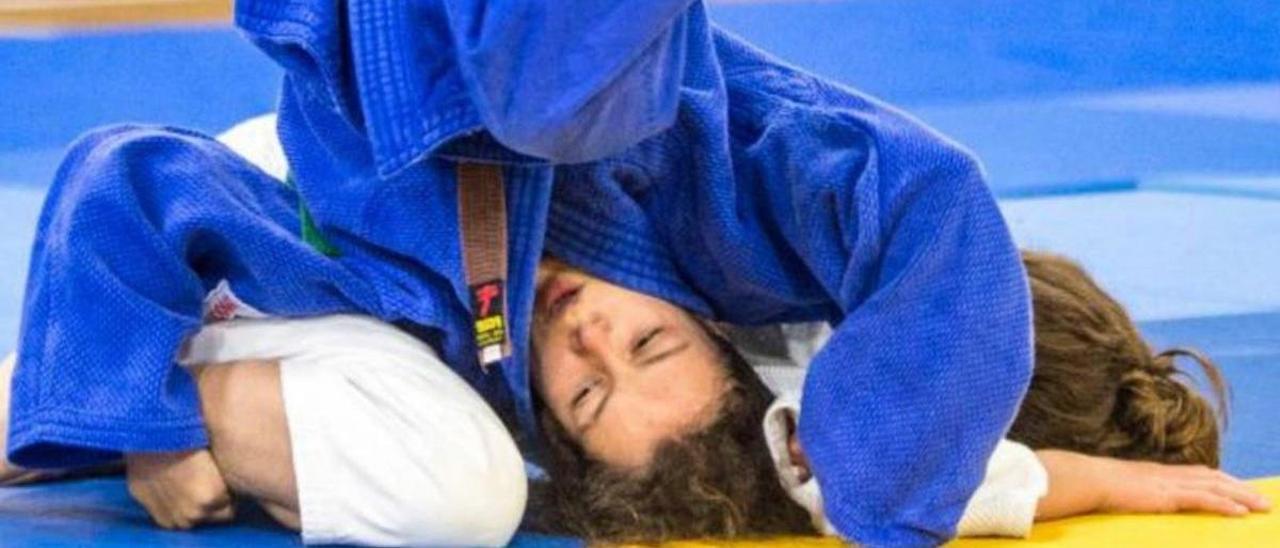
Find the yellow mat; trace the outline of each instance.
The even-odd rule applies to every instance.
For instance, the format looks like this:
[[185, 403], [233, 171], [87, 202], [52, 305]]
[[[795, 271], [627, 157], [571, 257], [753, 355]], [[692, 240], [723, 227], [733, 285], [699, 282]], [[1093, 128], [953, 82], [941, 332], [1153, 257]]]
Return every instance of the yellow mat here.
[[[951, 548], [988, 548], [1048, 545], [1060, 547], [1129, 547], [1156, 546], [1164, 548], [1191, 547], [1280, 547], [1280, 477], [1250, 481], [1271, 499], [1277, 508], [1268, 514], [1255, 514], [1241, 518], [1189, 514], [1167, 515], [1093, 515], [1036, 524], [1029, 539], [963, 539], [947, 544]], [[843, 546], [841, 542], [832, 538], [817, 539], [796, 537], [754, 542], [723, 542], [687, 541], [665, 544], [671, 548], [746, 547], [771, 548], [790, 547], [811, 548]]]

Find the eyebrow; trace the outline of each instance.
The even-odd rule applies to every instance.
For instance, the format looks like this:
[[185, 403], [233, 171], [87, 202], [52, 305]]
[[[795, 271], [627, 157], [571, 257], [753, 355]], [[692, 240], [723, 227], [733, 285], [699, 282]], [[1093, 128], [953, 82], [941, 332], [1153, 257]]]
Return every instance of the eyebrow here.
[[683, 352], [689, 348], [691, 344], [687, 339], [678, 345], [660, 353], [651, 356], [644, 359], [640, 362], [640, 365], [647, 366], [652, 365], [658, 362], [675, 356]]
[[593, 427], [597, 424], [600, 415], [614, 392], [611, 388], [606, 395], [601, 400], [593, 412], [591, 417], [585, 426], [580, 429], [579, 435], [585, 434], [587, 430]]
[[[687, 340], [670, 349], [640, 361], [640, 365], [647, 366], [652, 365], [660, 361], [671, 358], [685, 351], [691, 347], [691, 343]], [[599, 418], [612, 396], [614, 392], [611, 388], [597, 406], [585, 426], [581, 428], [579, 435], [583, 434], [597, 423]]]

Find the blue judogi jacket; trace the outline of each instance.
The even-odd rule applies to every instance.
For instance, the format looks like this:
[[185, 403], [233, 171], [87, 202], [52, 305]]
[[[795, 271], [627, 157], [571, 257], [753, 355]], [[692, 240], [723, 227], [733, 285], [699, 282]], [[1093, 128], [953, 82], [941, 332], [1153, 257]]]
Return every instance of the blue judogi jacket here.
[[[72, 147], [49, 192], [32, 257], [12, 398], [9, 458], [19, 466], [48, 467], [90, 464], [127, 452], [188, 450], [207, 444], [193, 380], [173, 363], [183, 338], [199, 327], [202, 297], [224, 279], [241, 299], [281, 317], [356, 311], [410, 327], [495, 406], [518, 417], [525, 433], [535, 431], [528, 375], [528, 333], [537, 263], [544, 251], [617, 284], [675, 302], [699, 314], [734, 323], [829, 320], [836, 334], [813, 361], [805, 383], [800, 435], [824, 494], [829, 518], [845, 536], [869, 544], [922, 544], [948, 539], [1029, 382], [1031, 337], [1028, 292], [1021, 263], [976, 162], [960, 148], [887, 105], [782, 64], [709, 24], [702, 6], [689, 0], [639, 3], [527, 0], [487, 9], [484, 2], [240, 0], [236, 23], [287, 71], [279, 109], [279, 131], [294, 185], [282, 186], [209, 138], [177, 129], [129, 126], [91, 132]], [[503, 164], [509, 212], [509, 308], [514, 355], [488, 375], [476, 363], [460, 249], [454, 173], [458, 160]], [[323, 254], [298, 235], [304, 208], [336, 254]]]

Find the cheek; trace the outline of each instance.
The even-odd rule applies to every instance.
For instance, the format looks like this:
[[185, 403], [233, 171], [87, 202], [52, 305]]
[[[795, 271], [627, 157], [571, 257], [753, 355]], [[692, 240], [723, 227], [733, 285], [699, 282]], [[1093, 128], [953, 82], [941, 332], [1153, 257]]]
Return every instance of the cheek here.
[[563, 391], [569, 377], [569, 371], [573, 369], [573, 362], [574, 356], [568, 351], [566, 344], [557, 344], [552, 340], [550, 343], [535, 349], [537, 359], [535, 366], [535, 387], [543, 399], [549, 403], [559, 394]]
[[647, 398], [654, 404], [651, 410], [654, 422], [661, 422], [675, 432], [697, 426], [693, 422], [704, 420], [717, 407], [727, 387], [725, 375], [712, 357], [708, 356], [705, 361], [690, 360], [684, 368], [672, 368], [664, 375], [655, 377], [646, 387]]
[[609, 465], [626, 469], [640, 468], [646, 465], [651, 457], [653, 449], [661, 438], [663, 429], [656, 428], [649, 413], [626, 413], [610, 414], [590, 429], [582, 441], [583, 448], [588, 455]]

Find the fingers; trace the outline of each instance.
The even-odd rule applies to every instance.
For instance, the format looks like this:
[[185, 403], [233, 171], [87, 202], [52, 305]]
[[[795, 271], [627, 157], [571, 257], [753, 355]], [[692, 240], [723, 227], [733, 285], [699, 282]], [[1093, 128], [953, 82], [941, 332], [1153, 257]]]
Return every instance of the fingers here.
[[169, 507], [152, 499], [150, 494], [142, 491], [136, 492], [132, 487], [130, 491], [135, 501], [141, 505], [155, 524], [160, 527], [166, 529], [181, 529], [182, 527], [177, 515], [174, 514]]
[[187, 530], [200, 525], [231, 522], [235, 516], [234, 504], [229, 500], [222, 505], [203, 508], [192, 507], [178, 508], [168, 505], [160, 505], [139, 501], [143, 506], [156, 524], [161, 528], [173, 530]]
[[1176, 467], [1169, 469], [1178, 475], [1175, 496], [1176, 505], [1180, 511], [1205, 511], [1231, 516], [1242, 516], [1254, 512], [1265, 512], [1270, 510], [1270, 501], [1259, 493], [1250, 485], [1222, 471], [1200, 466]]
[[233, 501], [230, 495], [227, 491], [223, 490], [211, 497], [206, 499], [199, 507], [195, 517], [195, 523], [225, 523], [234, 520], [234, 506]]
[[1106, 488], [1107, 495], [1102, 509], [1107, 511], [1147, 513], [1204, 512], [1228, 516], [1243, 516], [1253, 512], [1265, 512], [1270, 510], [1271, 502], [1248, 484], [1228, 474], [1204, 466], [1170, 465], [1148, 462], [1110, 461], [1122, 471]]
[[163, 521], [153, 513], [153, 518], [163, 527], [170, 529], [185, 530], [201, 525], [230, 522], [234, 519], [235, 511], [232, 499], [225, 491], [212, 497], [199, 498], [195, 497], [187, 497], [169, 501], [162, 512], [168, 513], [164, 517]]
[[135, 453], [126, 455], [126, 470], [129, 492], [147, 511], [158, 526], [168, 529], [188, 529], [197, 525], [231, 521], [234, 517], [234, 502], [217, 466], [208, 450], [167, 453]]
[[147, 512], [155, 524], [162, 528], [172, 530], [186, 530], [203, 524], [224, 523], [232, 521], [235, 515], [234, 501], [227, 491], [203, 486], [183, 486], [190, 489], [174, 489], [143, 481], [128, 481], [129, 493]]
[[1242, 516], [1250, 513], [1248, 508], [1227, 496], [1220, 495], [1211, 490], [1192, 488], [1185, 488], [1177, 491], [1173, 494], [1173, 499], [1175, 510], [1180, 512], [1195, 511], [1214, 513], [1226, 516]]
[[1207, 481], [1199, 483], [1195, 487], [1201, 490], [1211, 492], [1218, 496], [1226, 498], [1239, 505], [1249, 512], [1266, 512], [1270, 510], [1270, 501], [1259, 493], [1251, 486], [1239, 480], [1227, 476], [1226, 479]]
[[208, 511], [200, 523], [228, 523], [235, 519], [235, 509], [233, 504], [229, 500], [227, 503], [220, 507]]
[[1238, 501], [1246, 505], [1254, 512], [1269, 512], [1272, 507], [1272, 503], [1270, 499], [1259, 492], [1253, 486], [1219, 470], [1214, 470], [1218, 477], [1231, 484], [1237, 486], [1241, 492], [1241, 498], [1237, 498]]

